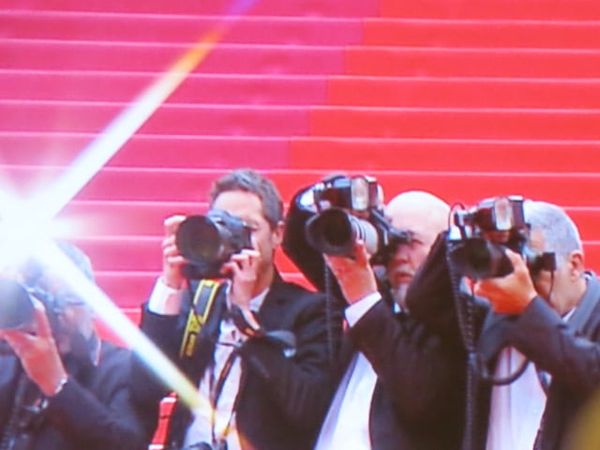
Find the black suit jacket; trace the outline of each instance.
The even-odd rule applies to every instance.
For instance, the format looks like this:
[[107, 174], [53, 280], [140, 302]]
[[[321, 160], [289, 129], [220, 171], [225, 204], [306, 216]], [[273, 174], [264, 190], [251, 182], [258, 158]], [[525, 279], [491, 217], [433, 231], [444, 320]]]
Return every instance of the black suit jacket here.
[[[381, 292], [386, 301], [380, 301], [345, 333], [337, 366], [338, 385], [355, 353], [360, 350], [369, 361], [378, 377], [371, 403], [369, 426], [370, 439], [374, 450], [450, 450], [459, 448], [461, 436], [461, 410], [464, 387], [462, 365], [454, 352], [459, 351], [456, 346], [448, 345], [407, 314], [394, 315], [390, 306], [389, 287], [381, 286]], [[343, 298], [335, 279], [326, 282], [323, 256], [307, 244], [304, 232], [305, 223], [316, 213], [299, 202], [305, 189], [296, 194], [292, 201], [286, 219], [286, 231], [283, 242], [283, 249], [302, 271], [305, 276], [319, 289], [323, 289], [328, 285], [335, 298]], [[338, 301], [335, 305], [336, 311], [342, 311], [346, 304]]]
[[456, 364], [457, 358], [452, 355], [453, 349], [445, 345], [439, 337], [432, 334], [422, 325], [405, 313], [394, 314], [385, 302], [380, 301], [363, 316], [346, 334], [343, 341], [339, 367], [338, 380], [342, 377], [356, 351], [362, 352], [371, 364], [378, 377], [371, 402], [368, 427], [373, 450], [430, 450], [459, 449], [461, 436], [460, 421], [461, 400], [464, 395], [461, 366]]
[[[66, 362], [70, 375], [70, 379], [59, 394], [49, 400], [47, 409], [42, 413], [33, 432], [33, 450], [99, 450], [114, 449], [131, 450], [147, 448], [141, 420], [131, 401], [129, 388], [130, 364], [131, 352], [103, 342], [99, 365], [95, 367], [82, 367]], [[0, 437], [4, 432], [14, 404], [16, 387], [22, 372], [18, 359], [14, 355], [0, 356]], [[29, 389], [39, 394], [36, 386], [30, 382]]]
[[[536, 366], [552, 375], [552, 379], [537, 444], [543, 450], [563, 449], [569, 427], [576, 414], [600, 383], [600, 281], [592, 274], [588, 274], [588, 288], [573, 316], [567, 323], [541, 298], [535, 298], [520, 316], [503, 319], [503, 329], [495, 348], [500, 351], [500, 343], [513, 346], [527, 356]], [[417, 275], [407, 294], [407, 300], [413, 314], [451, 341], [460, 342], [460, 337], [448, 269], [446, 263], [443, 235], [434, 246], [426, 262]], [[480, 382], [476, 388], [475, 423], [473, 433], [473, 449], [485, 449], [492, 387], [487, 383]], [[492, 313], [479, 306], [477, 313], [477, 325], [482, 328], [483, 318]], [[482, 333], [494, 332], [486, 327]], [[493, 363], [497, 353], [490, 355]], [[483, 334], [479, 342], [488, 338]], [[499, 324], [494, 318], [493, 323]]]
[[[244, 449], [310, 449], [326, 408], [331, 389], [330, 367], [326, 340], [324, 296], [310, 292], [294, 284], [284, 282], [277, 276], [270, 289], [258, 314], [259, 321], [266, 330], [289, 330], [295, 335], [297, 343], [296, 354], [290, 358], [285, 357], [280, 347], [264, 339], [251, 339], [244, 344], [241, 353], [242, 371], [236, 420]], [[207, 323], [202, 330], [195, 355], [191, 361], [176, 361], [189, 376], [194, 384], [198, 384], [213, 357], [215, 337], [210, 334], [219, 328], [225, 304], [225, 295], [220, 295]], [[160, 316], [143, 309], [142, 329], [170, 356], [176, 360], [182, 334], [182, 324], [181, 317]], [[141, 364], [137, 362], [134, 366], [132, 388], [136, 399], [146, 407], [151, 425], [155, 423], [158, 402], [166, 392], [163, 386], [156, 382]], [[178, 405], [172, 417], [168, 440], [174, 448], [181, 445], [190, 421], [190, 415], [184, 406]]]

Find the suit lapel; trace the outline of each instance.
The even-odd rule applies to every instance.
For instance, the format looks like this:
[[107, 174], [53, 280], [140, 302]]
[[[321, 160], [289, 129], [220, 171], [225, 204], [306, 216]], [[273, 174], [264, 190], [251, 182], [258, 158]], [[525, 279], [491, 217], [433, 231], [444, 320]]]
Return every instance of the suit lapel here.
[[588, 271], [587, 287], [586, 291], [573, 314], [568, 321], [569, 325], [573, 327], [577, 331], [583, 334], [587, 334], [585, 332], [586, 326], [590, 321], [592, 317], [592, 313], [596, 307], [600, 299], [600, 283], [594, 274]]
[[258, 313], [258, 317], [262, 326], [268, 331], [281, 328], [283, 315], [286, 309], [284, 308], [286, 296], [286, 287], [277, 273], [275, 281], [271, 285], [262, 305]]

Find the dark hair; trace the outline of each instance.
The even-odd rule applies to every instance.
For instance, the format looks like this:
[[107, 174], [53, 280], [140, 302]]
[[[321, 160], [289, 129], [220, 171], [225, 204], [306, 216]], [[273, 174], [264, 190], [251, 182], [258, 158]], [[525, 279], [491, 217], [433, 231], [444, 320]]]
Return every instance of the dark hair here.
[[240, 191], [252, 193], [258, 196], [262, 202], [263, 215], [273, 230], [283, 219], [283, 203], [280, 195], [273, 182], [252, 169], [237, 169], [225, 175], [214, 182], [210, 194], [210, 202], [212, 206], [217, 198], [221, 193], [232, 191]]

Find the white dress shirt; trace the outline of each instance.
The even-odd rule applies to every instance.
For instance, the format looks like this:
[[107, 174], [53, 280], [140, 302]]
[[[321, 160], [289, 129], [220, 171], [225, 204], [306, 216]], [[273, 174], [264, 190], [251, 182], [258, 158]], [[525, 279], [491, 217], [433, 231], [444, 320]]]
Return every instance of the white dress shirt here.
[[[220, 325], [219, 340], [215, 347], [214, 356], [215, 364], [211, 374], [210, 366], [206, 371], [199, 384], [200, 395], [208, 401], [201, 403], [194, 412], [194, 420], [187, 430], [184, 442], [185, 447], [200, 442], [212, 443], [211, 419], [212, 411], [210, 405], [211, 376], [215, 385], [225, 364], [235, 345], [240, 343], [247, 339], [237, 328], [230, 319], [224, 319]], [[232, 415], [235, 399], [238, 393], [241, 374], [241, 366], [239, 358], [236, 358], [226, 379], [216, 406], [214, 433], [217, 439], [221, 438], [230, 420], [229, 431], [226, 437], [228, 449], [233, 450], [240, 450], [241, 446], [236, 424], [235, 412]], [[178, 314], [180, 309], [182, 292], [168, 287], [159, 279], [156, 284], [149, 301], [148, 307], [151, 312], [169, 315]], [[250, 309], [258, 312], [268, 292], [268, 288], [250, 301]]]
[[[354, 357], [347, 370], [338, 388], [321, 429], [315, 450], [366, 450], [371, 449], [369, 430], [369, 420], [372, 397], [377, 379], [377, 375], [368, 360], [362, 353], [358, 352]], [[379, 293], [373, 293], [345, 309], [345, 315], [350, 328], [377, 303], [382, 300]]]
[[[549, 383], [551, 377], [547, 373], [539, 374], [531, 361], [524, 373], [511, 384], [502, 386], [493, 386], [492, 393], [486, 450], [531, 450], [534, 445], [546, 404], [547, 397], [539, 376], [545, 376]], [[525, 360], [525, 356], [513, 347], [507, 347], [501, 351], [497, 364], [495, 372], [496, 377], [505, 377], [515, 372]], [[567, 321], [576, 309], [572, 309], [563, 319]]]

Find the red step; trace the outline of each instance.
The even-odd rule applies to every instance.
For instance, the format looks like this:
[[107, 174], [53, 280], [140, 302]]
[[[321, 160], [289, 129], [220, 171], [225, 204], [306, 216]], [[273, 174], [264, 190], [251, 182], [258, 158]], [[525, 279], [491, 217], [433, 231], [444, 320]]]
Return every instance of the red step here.
[[[192, 104], [163, 104], [140, 129], [140, 133], [189, 135], [272, 136], [306, 135], [308, 127], [306, 107], [272, 107], [249, 105], [206, 105], [190, 103]], [[0, 125], [0, 130], [9, 131], [57, 131], [80, 132], [100, 132], [120, 113], [129, 105], [125, 103], [105, 102], [38, 101], [0, 100], [0, 116], [4, 117]]]
[[[417, 172], [403, 171], [401, 159], [396, 165], [384, 171], [370, 171], [371, 175], [378, 178], [389, 198], [396, 193], [413, 189], [423, 189], [433, 192], [450, 201], [460, 201], [471, 204], [490, 196], [513, 194], [521, 194], [529, 198], [542, 199], [567, 206], [595, 206], [600, 192], [600, 178], [593, 173], [516, 173], [512, 172], [424, 171]], [[150, 201], [201, 202], [206, 201], [211, 184], [216, 179], [230, 170], [226, 169], [209, 170], [205, 169], [152, 169], [107, 167], [91, 180], [78, 196], [78, 200], [101, 200], [109, 198], [113, 201]], [[62, 168], [21, 166], [0, 166], [0, 170], [10, 179], [17, 180], [24, 196], [38, 189], [48, 189], [50, 180], [55, 180]], [[290, 199], [300, 187], [312, 184], [332, 171], [302, 170], [282, 170], [262, 171], [276, 183], [284, 199]], [[364, 171], [348, 171], [349, 174], [360, 174]]]
[[580, 110], [521, 109], [469, 108], [387, 108], [353, 107], [343, 108], [324, 107], [312, 109], [310, 133], [315, 136], [402, 138], [536, 139], [589, 139], [596, 140], [600, 138], [600, 129], [598, 125], [600, 118], [600, 109]]
[[[309, 132], [315, 136], [402, 138], [514, 139], [570, 139], [599, 140], [600, 130], [597, 125], [600, 118], [600, 109], [554, 109], [454, 108], [385, 108], [363, 107], [311, 107], [310, 120], [304, 107], [237, 105], [164, 104], [160, 107], [140, 129], [141, 133], [158, 134], [252, 136], [301, 136]], [[19, 101], [0, 100], [1, 131], [46, 131], [99, 132], [127, 106], [123, 103], [90, 102]]]
[[418, 0], [410, 2], [400, 2], [396, 0], [381, 0], [381, 16], [387, 16], [441, 18], [489, 18], [496, 19], [500, 18], [533, 19], [600, 19], [600, 6], [597, 1], [589, 0], [488, 0], [484, 2], [479, 0]]
[[[207, 168], [254, 167], [258, 169], [283, 168], [288, 167], [288, 137], [203, 136], [199, 135], [181, 136], [163, 134], [159, 135], [135, 134], [107, 164], [111, 166], [138, 166], [142, 167]], [[61, 166], [70, 164], [97, 135], [89, 133], [0, 132], [0, 164]]]
[[[193, 44], [207, 32], [223, 22], [221, 16], [178, 15], [155, 13], [127, 13], [3, 10], [0, 14], [0, 28], [4, 37], [67, 40], [71, 39], [125, 42], [166, 43]], [[253, 15], [240, 17], [227, 28], [223, 41], [231, 43], [253, 44], [338, 45], [356, 44], [360, 42], [362, 34], [362, 21], [356, 19], [309, 16], [257, 16]]]
[[401, 17], [396, 19], [388, 18], [365, 18], [363, 43], [366, 45], [385, 46], [469, 47], [552, 48], [600, 48], [600, 42], [597, 37], [600, 30], [600, 21], [529, 20], [475, 19], [432, 19], [428, 18], [418, 19]]
[[[600, 106], [600, 79], [557, 79], [422, 77], [307, 76], [198, 74], [191, 74], [166, 102], [170, 103], [227, 104], [317, 105], [326, 102], [332, 105], [372, 106], [476, 107], [594, 108]], [[158, 78], [160, 74], [120, 72], [0, 70], [0, 98], [9, 99], [42, 100], [105, 101], [111, 102], [129, 101]]]
[[[308, 76], [254, 75], [227, 75], [198, 73], [190, 75], [168, 99], [167, 103], [226, 104], [256, 104], [304, 105], [321, 104], [326, 99], [326, 77]], [[30, 71], [16, 70], [4, 71], [0, 70], [0, 98], [6, 99], [43, 100], [101, 101], [116, 102], [130, 101], [146, 88], [159, 78], [160, 74], [120, 72], [58, 71]]]
[[244, 0], [240, 1], [222, 0], [201, 1], [191, 0], [180, 0], [176, 2], [165, 2], [161, 0], [147, 0], [143, 2], [112, 0], [89, 0], [82, 2], [75, 0], [47, 0], [34, 2], [26, 0], [4, 0], [3, 7], [7, 9], [72, 11], [140, 13], [183, 14], [237, 14], [245, 12], [256, 15], [304, 16], [361, 17], [376, 15], [378, 11], [379, 2], [374, 0], [341, 2], [334, 0], [298, 0], [291, 2], [283, 2], [279, 0]]
[[537, 49], [526, 49], [514, 48], [500, 49], [440, 47], [436, 48], [418, 47], [393, 47], [348, 47], [346, 51], [346, 73], [352, 75], [377, 76], [391, 76], [446, 77], [450, 76], [473, 77], [484, 77], [573, 78], [600, 78], [600, 51], [595, 50]]
[[[294, 169], [328, 171], [380, 171], [400, 168], [405, 171], [464, 171], [466, 164], [474, 172], [598, 172], [600, 168], [600, 141], [538, 140], [398, 139], [363, 138], [275, 137], [181, 136], [137, 134], [107, 164], [113, 167], [150, 167], [226, 169], [233, 167], [253, 167], [259, 169]], [[1, 164], [60, 166], [70, 164], [93, 138], [92, 134], [60, 133], [20, 133], [2, 132], [0, 136]], [[208, 152], [211, 158], [203, 157]]]
[[493, 78], [421, 77], [353, 77], [342, 76], [330, 78], [328, 86], [328, 104], [335, 105], [379, 106], [451, 107], [500, 108], [504, 107], [541, 108], [596, 108], [600, 106], [600, 79], [569, 79], [565, 78], [553, 79]]
[[398, 170], [415, 172], [424, 171], [459, 171], [468, 170], [474, 172], [567, 172], [596, 173], [600, 171], [600, 141], [564, 141], [510, 140], [413, 139], [345, 138], [314, 138], [298, 138], [291, 141], [289, 153], [289, 167], [304, 170], [341, 171], [389, 171]]
[[[190, 44], [112, 42], [108, 41], [72, 41], [13, 39], [0, 39], [0, 60], [4, 69], [33, 70], [112, 70], [156, 73], [166, 70], [191, 48]], [[331, 46], [323, 46], [227, 44], [221, 43], [209, 53], [195, 71], [199, 73], [293, 74], [322, 74], [337, 73], [342, 70], [342, 56], [341, 47]]]

